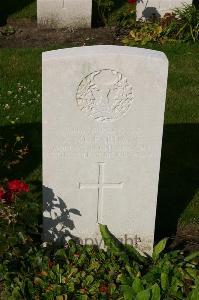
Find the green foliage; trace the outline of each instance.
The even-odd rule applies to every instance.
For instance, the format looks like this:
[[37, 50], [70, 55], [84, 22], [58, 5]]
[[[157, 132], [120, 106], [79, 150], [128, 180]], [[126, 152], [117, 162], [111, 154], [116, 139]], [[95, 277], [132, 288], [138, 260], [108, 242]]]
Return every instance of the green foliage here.
[[[106, 226], [100, 225], [100, 229], [105, 242], [107, 246], [107, 251], [101, 250], [91, 246], [82, 246], [77, 244], [71, 240], [62, 248], [56, 247], [49, 244], [45, 247], [41, 246], [33, 241], [31, 242], [20, 232], [17, 243], [13, 244], [0, 255], [0, 280], [2, 287], [0, 298], [4, 300], [28, 299], [33, 300], [41, 299], [52, 300], [86, 299], [147, 300], [174, 299], [182, 299], [197, 300], [199, 288], [199, 271], [198, 267], [199, 257], [198, 251], [187, 256], [181, 251], [165, 252], [166, 240], [161, 241], [154, 249], [153, 258], [140, 255], [131, 245], [132, 251], [129, 252], [129, 248], [122, 245], [110, 232]], [[133, 260], [129, 253], [133, 253], [135, 256]]]
[[137, 44], [145, 45], [151, 42], [165, 43], [167, 41], [176, 41], [174, 40], [198, 42], [199, 40], [199, 10], [193, 5], [185, 5], [179, 9], [175, 9], [172, 14], [167, 13], [162, 19], [153, 20], [149, 20], [145, 22], [141, 21], [135, 23], [132, 29], [127, 37], [122, 40], [125, 45], [133, 46]]
[[154, 247], [152, 257], [155, 263], [157, 261], [160, 255], [164, 250], [166, 246], [166, 244], [168, 240], [168, 238], [166, 238], [162, 240]]
[[177, 25], [177, 29], [176, 38], [187, 41], [191, 40], [194, 42], [199, 41], [199, 9], [194, 5], [186, 5], [186, 4], [181, 8], [175, 9], [174, 12], [175, 15], [177, 20], [178, 20]]
[[[134, 260], [130, 259], [124, 261], [126, 269], [129, 275], [125, 276], [122, 275], [120, 279], [122, 292], [125, 300], [131, 300], [135, 299], [146, 300], [173, 299], [184, 299], [188, 297], [195, 297], [198, 288], [199, 272], [199, 254], [198, 252], [190, 254], [186, 257], [182, 251], [175, 251], [168, 253], [164, 253], [166, 245], [168, 239], [164, 239], [157, 244], [154, 248], [152, 258], [146, 257], [141, 255], [137, 255], [137, 251], [131, 246], [133, 253], [136, 253]], [[111, 234], [106, 226], [100, 225], [101, 233], [106, 245], [107, 245], [109, 250], [117, 255], [122, 248], [119, 242], [115, 241], [115, 237]], [[139, 263], [136, 265], [138, 269], [137, 275], [132, 270], [133, 262]], [[126, 250], [124, 245], [123, 248], [124, 252], [128, 258], [128, 247]], [[125, 257], [123, 253], [121, 257]]]
[[131, 25], [134, 23], [135, 19], [135, 5], [130, 4], [125, 0], [94, 0], [93, 7], [94, 7], [94, 11], [97, 10], [97, 14], [93, 14], [95, 15], [95, 19], [97, 19], [101, 20], [101, 24], [108, 26], [117, 26], [121, 27]]
[[96, 3], [98, 15], [101, 19], [103, 23], [107, 25], [108, 23], [108, 21], [110, 14], [112, 11], [114, 7], [114, 1], [110, 0], [94, 0], [95, 5]]
[[130, 46], [134, 46], [137, 44], [145, 45], [150, 42], [163, 42], [162, 34], [163, 30], [159, 23], [153, 22], [137, 22], [134, 27], [126, 38], [124, 38], [122, 42], [126, 45]]

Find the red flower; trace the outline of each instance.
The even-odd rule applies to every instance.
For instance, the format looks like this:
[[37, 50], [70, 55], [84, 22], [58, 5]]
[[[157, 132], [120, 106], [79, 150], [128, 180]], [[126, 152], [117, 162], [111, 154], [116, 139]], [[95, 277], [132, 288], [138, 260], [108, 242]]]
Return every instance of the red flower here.
[[104, 285], [102, 285], [101, 287], [100, 285], [99, 291], [104, 294], [107, 294], [108, 292], [108, 287]]
[[138, 0], [128, 0], [128, 3], [135, 4], [137, 1]]
[[3, 188], [0, 187], [0, 202], [3, 200], [5, 200], [5, 193], [3, 189]]
[[10, 181], [7, 183], [7, 187], [10, 192], [14, 193], [25, 192], [29, 192], [29, 186], [25, 183], [19, 180], [15, 179], [15, 180]]

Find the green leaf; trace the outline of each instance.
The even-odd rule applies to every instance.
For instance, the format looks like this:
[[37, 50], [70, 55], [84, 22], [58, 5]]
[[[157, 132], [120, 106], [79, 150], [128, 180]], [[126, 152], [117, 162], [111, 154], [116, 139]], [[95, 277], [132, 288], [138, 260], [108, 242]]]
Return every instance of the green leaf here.
[[66, 294], [58, 296], [56, 296], [56, 300], [67, 300], [68, 298]]
[[197, 288], [191, 292], [189, 297], [188, 300], [199, 300], [199, 289]]
[[76, 299], [79, 300], [88, 300], [88, 296], [86, 295], [79, 295], [79, 297], [78, 295]]
[[126, 252], [129, 257], [130, 255], [130, 258], [136, 260], [138, 263], [143, 264], [147, 264], [147, 257], [143, 256], [131, 245], [126, 245], [124, 246], [126, 251]]
[[159, 257], [161, 253], [162, 253], [166, 246], [166, 244], [168, 240], [168, 238], [166, 238], [162, 240], [154, 247], [152, 256], [153, 260], [153, 261], [157, 261], [157, 260]]
[[111, 233], [108, 229], [109, 228], [105, 225], [99, 224], [101, 234], [104, 242], [107, 247], [111, 250], [115, 251], [119, 253], [119, 252], [123, 251], [123, 247], [122, 243], [118, 242], [120, 241], [116, 239]]
[[106, 225], [99, 224], [101, 234], [105, 244], [113, 253], [120, 254], [120, 257], [123, 258], [124, 261], [129, 262], [129, 258], [128, 253], [138, 262], [141, 263], [145, 263], [145, 257], [144, 257], [132, 246], [127, 248], [111, 233]]
[[75, 288], [74, 283], [73, 282], [69, 282], [67, 285], [68, 290], [70, 293], [74, 292]]
[[20, 288], [19, 287], [15, 287], [12, 292], [12, 295], [10, 299], [15, 300], [13, 299], [17, 300], [20, 300], [21, 299]]
[[152, 288], [152, 295], [151, 300], [160, 300], [161, 299], [160, 296], [161, 298], [160, 292], [160, 288], [158, 284], [157, 283], [153, 285]]
[[94, 281], [89, 289], [89, 293], [92, 295], [96, 294], [97, 293], [99, 289], [100, 283], [99, 281], [95, 281], [95, 283]]
[[119, 274], [117, 278], [117, 282], [119, 282], [124, 286], [130, 285], [129, 286], [132, 284], [132, 279], [131, 278], [121, 274]]
[[87, 277], [86, 275], [85, 282], [88, 287], [94, 280], [94, 277], [92, 275], [88, 275]]
[[143, 287], [142, 282], [140, 278], [136, 277], [134, 281], [133, 282], [132, 287], [135, 293], [136, 294], [143, 290]]
[[110, 283], [112, 284], [109, 284], [108, 288], [110, 296], [111, 295], [113, 295], [116, 289], [116, 285], [114, 283]]
[[65, 258], [66, 257], [66, 253], [65, 249], [60, 249], [55, 252], [55, 256], [62, 257], [60, 258]]
[[150, 298], [150, 290], [148, 289], [143, 291], [142, 291], [138, 293], [135, 299], [136, 300], [149, 300]]
[[168, 283], [168, 277], [166, 273], [162, 272], [161, 275], [161, 286], [164, 291], [167, 289]]
[[44, 288], [45, 284], [43, 280], [41, 278], [37, 277], [34, 278], [34, 283], [36, 286], [40, 286], [40, 287]]
[[189, 279], [196, 279], [198, 275], [198, 271], [196, 269], [192, 268], [187, 268], [184, 270], [188, 273], [189, 277], [188, 275]]
[[124, 300], [134, 300], [135, 298], [135, 294], [132, 287], [126, 285], [122, 285], [124, 286], [121, 286], [124, 296]]
[[186, 262], [193, 260], [197, 257], [199, 257], [199, 251], [197, 251], [187, 256], [185, 259]]

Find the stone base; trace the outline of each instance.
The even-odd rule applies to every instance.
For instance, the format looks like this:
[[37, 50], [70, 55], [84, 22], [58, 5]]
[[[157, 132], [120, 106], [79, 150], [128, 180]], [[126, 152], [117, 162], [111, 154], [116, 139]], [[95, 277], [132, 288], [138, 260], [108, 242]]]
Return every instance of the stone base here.
[[92, 0], [37, 0], [37, 12], [38, 24], [53, 28], [90, 28], [91, 26]]
[[190, 5], [192, 4], [192, 0], [184, 0], [186, 1], [180, 0], [138, 0], [136, 10], [137, 20], [141, 19], [148, 19], [154, 15], [158, 17], [165, 17], [163, 16], [167, 13], [171, 13], [173, 9], [182, 7], [185, 3]]

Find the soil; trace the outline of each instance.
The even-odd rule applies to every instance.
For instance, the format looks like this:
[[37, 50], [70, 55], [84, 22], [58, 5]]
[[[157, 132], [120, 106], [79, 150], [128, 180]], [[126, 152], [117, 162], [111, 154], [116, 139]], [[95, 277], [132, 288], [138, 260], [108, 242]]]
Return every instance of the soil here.
[[61, 47], [73, 47], [78, 46], [101, 45], [116, 45], [114, 44], [121, 45], [121, 38], [116, 29], [103, 27], [88, 29], [69, 30], [67, 29], [51, 29], [43, 27], [37, 26], [36, 20], [31, 20], [27, 19], [21, 20], [21, 19], [17, 21], [15, 20], [8, 20], [8, 24], [6, 26], [0, 27], [0, 47], [2, 48], [9, 47], [7, 48], [34, 47], [48, 47], [58, 45]]

